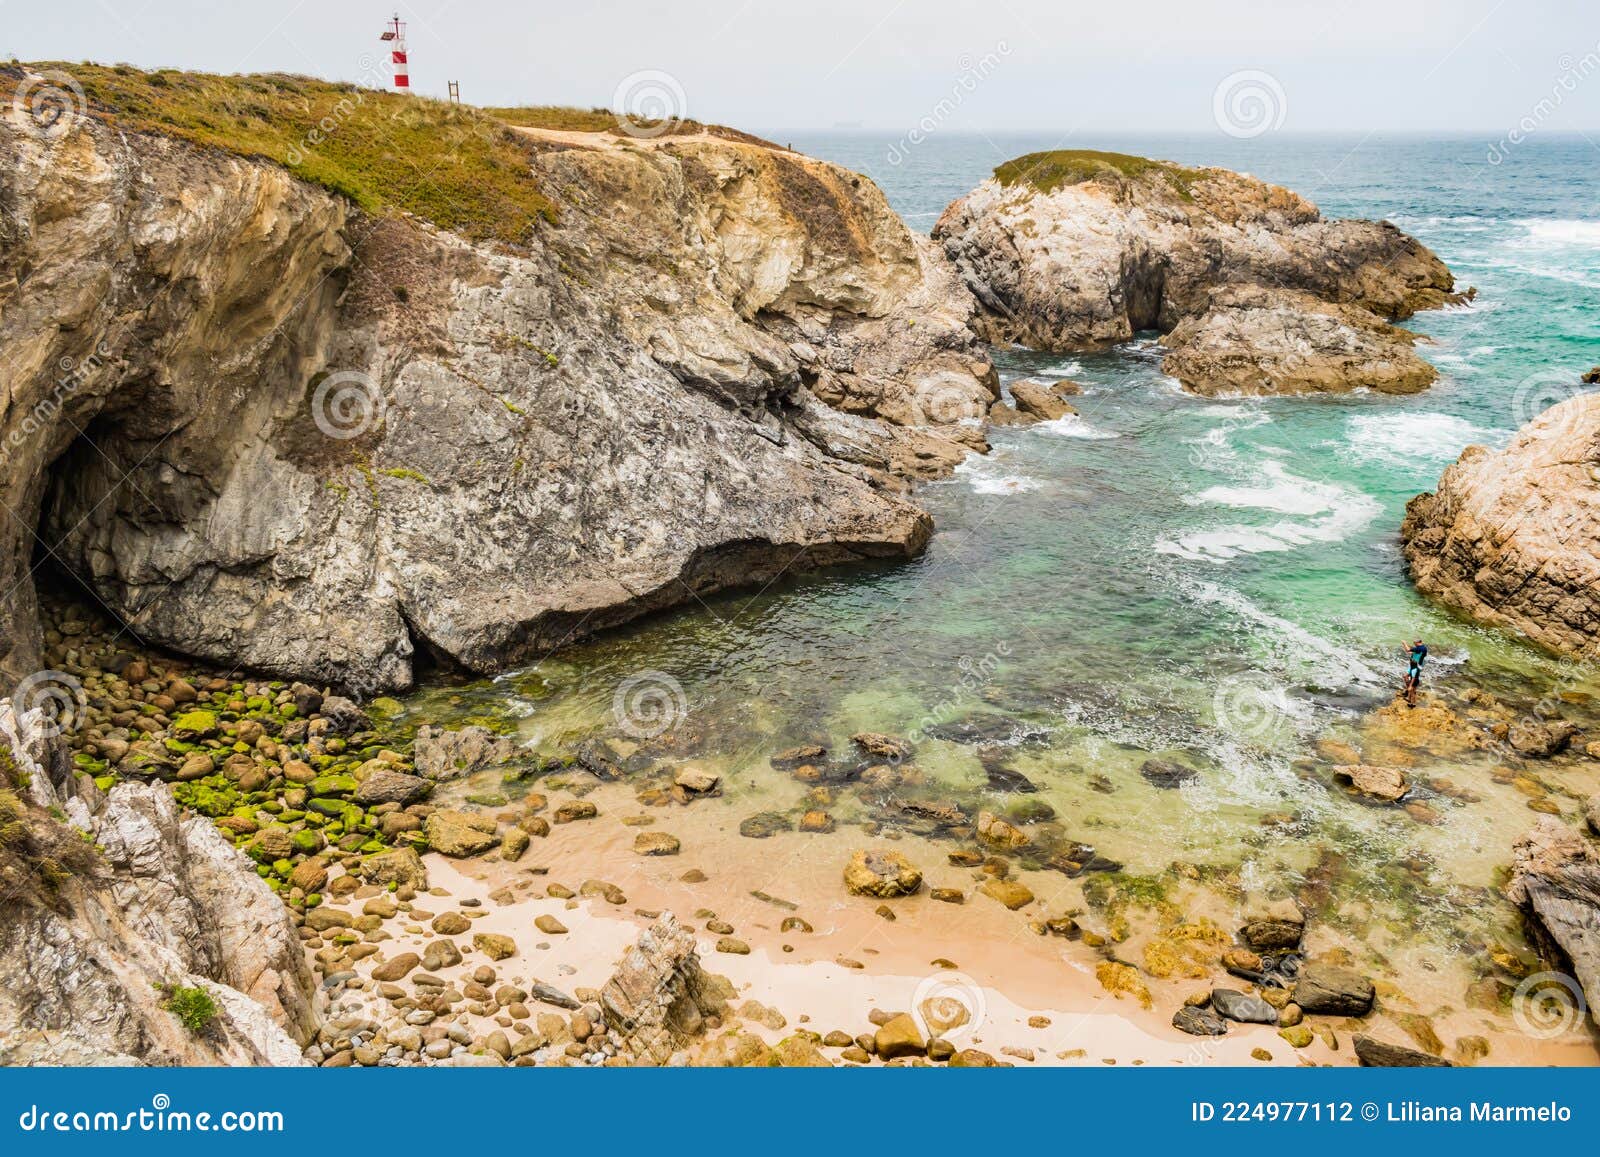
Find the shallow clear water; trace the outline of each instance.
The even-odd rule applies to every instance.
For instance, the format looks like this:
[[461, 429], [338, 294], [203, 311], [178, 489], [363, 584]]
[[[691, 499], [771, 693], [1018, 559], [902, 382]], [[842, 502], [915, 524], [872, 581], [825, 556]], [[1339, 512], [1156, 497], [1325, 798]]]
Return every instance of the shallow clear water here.
[[[1429, 678], [1471, 680], [1526, 703], [1555, 685], [1582, 690], [1586, 680], [1514, 642], [1454, 621], [1421, 601], [1405, 581], [1396, 542], [1403, 506], [1470, 442], [1498, 444], [1534, 413], [1575, 390], [1579, 373], [1600, 360], [1600, 211], [1593, 196], [1593, 148], [1582, 139], [1537, 138], [1494, 167], [1474, 140], [1268, 138], [1259, 141], [1141, 138], [1071, 142], [1243, 169], [1310, 195], [1330, 215], [1386, 216], [1430, 245], [1479, 296], [1475, 304], [1415, 318], [1442, 379], [1421, 396], [1220, 401], [1187, 396], [1162, 374], [1152, 338], [1097, 356], [997, 352], [1003, 379], [1068, 377], [1085, 387], [1078, 419], [991, 434], [994, 451], [920, 493], [939, 529], [925, 558], [900, 566], [784, 577], [764, 591], [728, 594], [618, 631], [500, 680], [425, 691], [413, 700], [416, 718], [492, 714], [551, 747], [615, 725], [631, 694], [662, 687], [669, 711], [684, 708], [736, 800], [790, 807], [793, 785], [766, 765], [773, 751], [810, 739], [843, 748], [850, 733], [868, 729], [918, 738], [917, 766], [950, 792], [980, 797], [987, 781], [974, 747], [926, 737], [928, 725], [993, 713], [1046, 737], [1011, 749], [1008, 763], [1039, 786], [1067, 832], [1142, 873], [1179, 861], [1217, 865], [1244, 891], [1305, 885], [1306, 873], [1342, 854], [1345, 896], [1360, 895], [1364, 922], [1433, 933], [1423, 944], [1471, 956], [1507, 912], [1482, 900], [1513, 839], [1535, 819], [1517, 792], [1487, 785], [1488, 755], [1439, 762], [1477, 801], [1438, 800], [1443, 823], [1423, 826], [1399, 810], [1365, 808], [1303, 773], [1319, 736], [1354, 732], [1359, 714], [1388, 700], [1400, 680], [1403, 644], [1420, 634], [1434, 647]], [[793, 139], [795, 147], [869, 173], [915, 228], [930, 229], [937, 212], [1009, 156], [1062, 143], [1046, 138], [937, 137], [891, 166], [887, 141], [857, 135]], [[1137, 771], [1151, 755], [1186, 759], [1203, 773], [1180, 792], [1156, 790]], [[1262, 827], [1263, 814], [1292, 814], [1288, 826]]]

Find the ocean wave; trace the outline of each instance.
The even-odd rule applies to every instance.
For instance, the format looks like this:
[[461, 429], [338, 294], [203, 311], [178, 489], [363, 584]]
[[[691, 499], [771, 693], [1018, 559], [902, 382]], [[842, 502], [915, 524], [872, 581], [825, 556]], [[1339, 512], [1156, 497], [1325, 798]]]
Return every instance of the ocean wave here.
[[1342, 541], [1365, 527], [1382, 512], [1377, 500], [1353, 487], [1301, 478], [1290, 473], [1280, 462], [1270, 460], [1257, 464], [1247, 485], [1213, 487], [1185, 499], [1190, 505], [1259, 510], [1297, 517], [1264, 524], [1238, 524], [1210, 527], [1158, 541], [1153, 548], [1159, 553], [1186, 558], [1194, 561], [1225, 562], [1243, 555], [1284, 552], [1310, 544]]
[[[1454, 460], [1467, 445], [1490, 440], [1497, 434], [1454, 415], [1425, 411], [1352, 415], [1347, 423], [1342, 456], [1359, 463], [1377, 463], [1401, 467], [1423, 465], [1431, 475], [1437, 464]], [[1340, 443], [1328, 443], [1338, 451]]]
[[1517, 219], [1514, 223], [1525, 231], [1518, 243], [1539, 247], [1581, 248], [1600, 249], [1600, 220], [1564, 219], [1554, 218]]
[[1037, 490], [1041, 487], [1041, 481], [1023, 474], [1006, 473], [1000, 463], [993, 457], [970, 455], [954, 471], [955, 476], [965, 482], [974, 493], [986, 495], [1003, 495], [1025, 493]]
[[1038, 424], [1035, 429], [1060, 437], [1095, 440], [1115, 439], [1120, 436], [1116, 433], [1101, 430], [1091, 425], [1076, 414], [1067, 414], [1060, 418]]

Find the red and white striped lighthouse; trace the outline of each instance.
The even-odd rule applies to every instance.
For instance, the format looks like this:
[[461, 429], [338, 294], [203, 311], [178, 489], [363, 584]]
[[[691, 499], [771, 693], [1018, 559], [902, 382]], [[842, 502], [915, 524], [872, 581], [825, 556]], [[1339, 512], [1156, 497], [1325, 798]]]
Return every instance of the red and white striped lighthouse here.
[[398, 19], [397, 13], [380, 36], [381, 41], [392, 42], [393, 81], [395, 89], [409, 89], [408, 64], [404, 32], [405, 24]]

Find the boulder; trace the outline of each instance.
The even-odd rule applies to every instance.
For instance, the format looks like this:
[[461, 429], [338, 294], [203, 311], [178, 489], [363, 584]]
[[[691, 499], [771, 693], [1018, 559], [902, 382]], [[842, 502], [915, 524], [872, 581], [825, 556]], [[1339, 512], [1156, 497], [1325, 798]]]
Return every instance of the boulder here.
[[915, 1019], [908, 1013], [899, 1013], [889, 1019], [877, 1029], [874, 1038], [875, 1052], [882, 1060], [890, 1060], [901, 1057], [920, 1056], [926, 1053], [926, 1041]]
[[361, 862], [359, 870], [362, 877], [370, 883], [380, 887], [393, 886], [411, 888], [419, 892], [427, 890], [428, 884], [426, 871], [418, 851], [408, 846], [366, 856]]
[[1211, 994], [1211, 1005], [1216, 1014], [1224, 1019], [1244, 1023], [1254, 1023], [1276, 1025], [1278, 1021], [1278, 1010], [1260, 998], [1235, 990], [1223, 988], [1214, 988]]
[[1364, 1067], [1453, 1067], [1451, 1062], [1440, 1057], [1409, 1048], [1380, 1041], [1364, 1034], [1356, 1034], [1353, 1041], [1354, 1049], [1360, 1065]]
[[[1077, 412], [1075, 408], [1064, 400], [1070, 392], [1059, 388], [1070, 383], [1047, 384], [1025, 379], [1011, 383], [1009, 388], [1018, 412], [1045, 421], [1054, 420]], [[1073, 387], [1070, 393], [1081, 393], [1081, 388]]]
[[413, 747], [413, 759], [418, 772], [430, 780], [447, 780], [511, 762], [515, 755], [515, 744], [509, 737], [499, 736], [482, 726], [472, 725], [455, 731], [432, 726], [418, 728]]
[[1228, 1031], [1227, 1021], [1210, 1008], [1185, 1005], [1176, 1012], [1172, 1019], [1173, 1026], [1183, 1032], [1198, 1036], [1216, 1036], [1225, 1035]]
[[725, 1013], [731, 986], [704, 972], [697, 954], [693, 932], [666, 915], [647, 928], [624, 956], [617, 969], [601, 990], [600, 999], [609, 1040], [619, 1051], [645, 1063], [663, 1065], [705, 1031], [707, 1018]]
[[1395, 802], [1402, 798], [1410, 788], [1402, 771], [1397, 768], [1364, 764], [1335, 766], [1333, 772], [1336, 779], [1350, 784], [1355, 791], [1369, 798], [1383, 802]]
[[887, 849], [859, 850], [853, 854], [844, 871], [845, 886], [851, 894], [888, 898], [914, 894], [922, 885], [922, 874], [907, 858], [898, 852]]
[[1375, 994], [1374, 986], [1369, 979], [1348, 968], [1322, 963], [1307, 963], [1302, 968], [1294, 988], [1293, 1000], [1304, 1013], [1363, 1017], [1371, 1011]]
[[407, 774], [397, 770], [386, 768], [373, 772], [360, 782], [354, 792], [354, 799], [363, 805], [370, 806], [385, 803], [395, 803], [403, 806], [425, 798], [431, 790], [431, 784], [427, 779]]
[[431, 850], [453, 857], [466, 857], [480, 854], [494, 847], [499, 841], [495, 831], [496, 825], [492, 817], [449, 810], [438, 810], [429, 814], [424, 821], [424, 830]]
[[1267, 952], [1297, 948], [1304, 933], [1305, 915], [1293, 900], [1283, 898], [1248, 916], [1240, 931], [1240, 937], [1254, 952]]
[[1199, 773], [1196, 769], [1173, 761], [1161, 759], [1148, 759], [1140, 767], [1141, 776], [1158, 788], [1173, 789], [1197, 777]]

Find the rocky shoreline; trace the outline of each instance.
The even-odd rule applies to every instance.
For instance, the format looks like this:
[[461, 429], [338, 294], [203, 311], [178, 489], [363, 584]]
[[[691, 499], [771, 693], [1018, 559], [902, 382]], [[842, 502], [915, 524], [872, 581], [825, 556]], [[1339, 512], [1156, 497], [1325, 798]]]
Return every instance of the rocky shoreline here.
[[[1362, 946], [1334, 887], [1350, 869], [1326, 849], [1296, 896], [1261, 890], [1234, 868], [1176, 862], [1140, 876], [1096, 847], [1089, 817], [1059, 814], [1014, 763], [1025, 722], [980, 709], [909, 738], [868, 731], [762, 754], [775, 782], [731, 793], [693, 725], [637, 736], [603, 728], [537, 752], [488, 721], [420, 719], [396, 698], [427, 672], [496, 673], [638, 615], [798, 568], [917, 556], [933, 529], [909, 490], [987, 448], [986, 425], [1055, 421], [1074, 413], [1071, 383], [1015, 382], [1006, 401], [981, 339], [1085, 350], [1161, 330], [1168, 371], [1198, 394], [1423, 390], [1435, 375], [1393, 320], [1458, 299], [1442, 261], [1388, 223], [1327, 221], [1302, 197], [1241, 175], [1103, 153], [1021, 157], [944, 213], [932, 243], [912, 235], [869, 180], [756, 139], [692, 129], [646, 140], [484, 122], [552, 202], [515, 240], [470, 239], [417, 216], [372, 214], [267, 162], [119, 126], [109, 108], [41, 137], [15, 105], [0, 121], [0, 300], [8, 398], [0, 496], [15, 516], [0, 545], [0, 673], [21, 709], [0, 711], [0, 862], [18, 918], [0, 929], [0, 1059], [18, 1063], [866, 1065], [1200, 1062], [1427, 1064], [1572, 1059], [1581, 1051], [1516, 1041], [1497, 1021], [1537, 957], [1489, 944], [1464, 1004], [1421, 1005]], [[1424, 593], [1561, 650], [1578, 651], [1596, 636], [1585, 576], [1593, 434], [1587, 404], [1554, 409], [1494, 462], [1472, 451], [1407, 513], [1406, 556]], [[1428, 829], [1476, 790], [1416, 767], [1420, 752], [1496, 753], [1490, 780], [1552, 818], [1576, 789], [1539, 769], [1600, 756], [1562, 702], [1524, 711], [1475, 688], [1375, 712], [1296, 769], [1307, 784]], [[1594, 982], [1592, 846], [1544, 828], [1520, 851], [1508, 894], [1534, 921], [1536, 948]], [[940, 785], [916, 761], [926, 740], [971, 747], [985, 782], [976, 790]], [[118, 623], [33, 582], [31, 527], [53, 557]], [[1197, 769], [1153, 752], [1138, 770], [1144, 791], [1180, 792]], [[1008, 944], [974, 981], [962, 955]], [[1426, 878], [1421, 855], [1385, 869]], [[1518, 518], [1548, 514], [1543, 538]]]
[[[1373, 983], [1294, 899], [1258, 900], [1233, 930], [1206, 913], [1180, 874], [1156, 890], [1069, 838], [1047, 808], [1020, 794], [1000, 813], [921, 791], [913, 744], [892, 736], [861, 734], [838, 756], [816, 746], [774, 753], [771, 765], [795, 782], [800, 809], [755, 812], [725, 831], [694, 820], [723, 804], [723, 788], [671, 733], [645, 746], [602, 734], [551, 760], [486, 729], [386, 723], [401, 706], [380, 699], [363, 707], [302, 685], [222, 678], [199, 665], [136, 651], [81, 606], [49, 603], [48, 657], [84, 686], [83, 714], [69, 737], [71, 773], [51, 779], [67, 824], [95, 833], [113, 876], [142, 857], [122, 848], [132, 815], [164, 815], [151, 834], [173, 828], [181, 800], [187, 845], [209, 830], [222, 871], [250, 880], [282, 915], [276, 923], [251, 899], [248, 941], [209, 950], [220, 971], [305, 1062], [328, 1065], [467, 1064], [767, 1064], [1296, 1063], [1467, 1063], [1518, 1056], [1514, 1038], [1454, 1029], [1408, 1008], [1386, 979]], [[1477, 695], [1471, 720], [1434, 701], [1418, 716], [1375, 721], [1365, 751], [1391, 759], [1386, 743], [1505, 741], [1546, 760], [1574, 742], [1572, 727], [1532, 726]], [[1429, 798], [1444, 788], [1332, 744], [1325, 753], [1332, 780], [1427, 825]], [[633, 989], [694, 994], [676, 1011], [650, 1014], [680, 1028], [643, 1040], [613, 987], [633, 967], [655, 978]], [[811, 845], [856, 798], [875, 816], [855, 840]], [[981, 982], [961, 971], [975, 943], [1011, 942]], [[298, 943], [296, 967], [251, 965], [272, 944]], [[1184, 767], [1151, 761], [1144, 778], [1171, 791]], [[1086, 906], [1063, 905], [1057, 881], [1079, 881]], [[21, 1026], [45, 1016], [42, 1000], [12, 1006]], [[981, 741], [977, 722], [948, 732]], [[836, 850], [807, 872], [817, 845]], [[231, 907], [212, 923], [241, 927]], [[287, 1059], [281, 1043], [253, 1056]], [[14, 976], [11, 993], [38, 990]], [[212, 1053], [167, 1053], [188, 1063]]]

